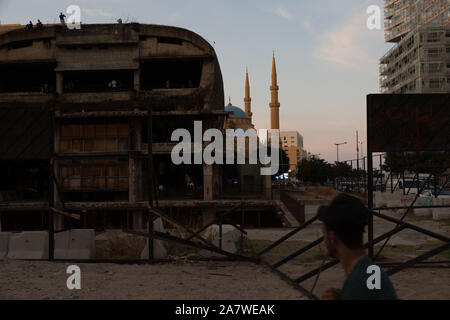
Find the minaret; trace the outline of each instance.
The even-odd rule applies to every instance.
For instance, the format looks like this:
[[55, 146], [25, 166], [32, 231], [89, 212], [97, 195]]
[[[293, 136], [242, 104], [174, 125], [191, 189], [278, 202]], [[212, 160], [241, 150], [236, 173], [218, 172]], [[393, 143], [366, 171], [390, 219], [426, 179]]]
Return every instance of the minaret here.
[[271, 129], [280, 129], [279, 116], [279, 112], [280, 104], [278, 100], [278, 92], [279, 88], [277, 84], [277, 77], [276, 66], [275, 57], [273, 54], [272, 67], [272, 83], [270, 88], [271, 94], [271, 101], [270, 105], [271, 117]]
[[244, 100], [245, 106], [245, 112], [249, 117], [251, 122], [252, 115], [251, 108], [251, 100], [252, 100], [250, 96], [250, 86], [249, 82], [248, 69], [246, 71], [245, 90], [245, 96]]

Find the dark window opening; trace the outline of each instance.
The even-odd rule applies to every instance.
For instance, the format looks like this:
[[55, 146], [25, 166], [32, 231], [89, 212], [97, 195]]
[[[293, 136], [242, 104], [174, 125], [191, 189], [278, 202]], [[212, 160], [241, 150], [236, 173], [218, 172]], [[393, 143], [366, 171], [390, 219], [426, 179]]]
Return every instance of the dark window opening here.
[[19, 211], [13, 211], [11, 212], [4, 212], [0, 213], [0, 218], [2, 227], [2, 231], [8, 231], [6, 232], [17, 231], [27, 231], [48, 230], [48, 211], [31, 211], [25, 212]]
[[51, 39], [44, 39], [43, 41], [43, 45], [47, 48], [51, 48]]
[[17, 49], [28, 47], [33, 45], [33, 41], [31, 40], [26, 40], [24, 41], [19, 41], [13, 42], [8, 45], [8, 50], [12, 50]]
[[[154, 155], [154, 168], [155, 175], [154, 177], [158, 192], [158, 199], [177, 200], [182, 199], [202, 199], [203, 195], [203, 165], [174, 165], [171, 160], [170, 155]], [[143, 177], [148, 177], [148, 171], [147, 162], [143, 163], [144, 171]], [[148, 179], [143, 181], [145, 191], [144, 195], [148, 193]]]
[[0, 201], [4, 202], [25, 201], [48, 200], [49, 179], [48, 162], [38, 161], [30, 161], [28, 162], [0, 162], [0, 176], [2, 177], [0, 180]]
[[141, 86], [142, 90], [163, 89], [197, 88], [200, 84], [202, 69], [202, 60], [184, 60], [182, 61], [162, 61], [146, 62], [141, 65]]
[[177, 45], [182, 45], [183, 43], [183, 41], [182, 40], [177, 38], [163, 37], [158, 37], [157, 40], [158, 43], [172, 44]]
[[5, 65], [0, 67], [0, 92], [32, 92], [51, 93], [55, 92], [55, 79], [54, 64], [12, 64], [10, 65]]
[[64, 82], [64, 92], [68, 93], [73, 92], [97, 92], [128, 91], [133, 89], [134, 85], [134, 72], [131, 70], [127, 70], [123, 71], [78, 71], [64, 72], [63, 76]]

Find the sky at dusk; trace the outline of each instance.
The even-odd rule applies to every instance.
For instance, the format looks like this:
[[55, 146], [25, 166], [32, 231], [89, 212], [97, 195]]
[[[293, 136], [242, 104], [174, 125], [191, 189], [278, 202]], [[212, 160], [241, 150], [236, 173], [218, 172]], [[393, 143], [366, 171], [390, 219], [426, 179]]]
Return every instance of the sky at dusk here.
[[171, 25], [189, 29], [199, 34], [212, 44], [217, 52], [223, 75], [226, 100], [231, 96], [232, 103], [243, 108], [245, 70], [248, 66], [251, 87], [253, 122], [258, 129], [269, 128], [270, 77], [272, 52], [275, 51], [280, 90], [279, 95], [281, 105], [280, 114], [281, 130], [298, 130], [304, 137], [304, 145], [307, 150], [331, 162], [337, 160], [335, 143], [347, 141], [349, 144], [340, 148], [340, 160], [356, 158], [356, 142], [355, 131], [359, 130], [361, 140], [365, 141], [366, 94], [379, 92], [378, 61], [392, 45], [384, 43], [383, 30], [369, 30], [366, 26], [367, 15], [366, 10], [369, 5], [382, 6], [382, 0], [322, 0], [318, 1], [218, 0], [71, 0], [0, 0], [0, 23], [5, 24], [36, 22], [38, 18], [44, 23], [57, 23], [59, 12], [74, 4], [82, 8], [82, 23], [114, 23], [119, 17], [125, 22]]

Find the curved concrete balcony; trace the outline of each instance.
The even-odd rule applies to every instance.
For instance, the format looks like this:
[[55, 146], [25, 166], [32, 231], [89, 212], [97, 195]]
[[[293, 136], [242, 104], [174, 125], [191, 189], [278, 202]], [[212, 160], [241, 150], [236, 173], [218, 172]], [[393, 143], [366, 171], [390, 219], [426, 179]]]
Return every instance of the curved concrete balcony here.
[[46, 94], [38, 92], [15, 92], [11, 93], [0, 93], [0, 103], [29, 103], [44, 104], [52, 102], [55, 98], [55, 94]]

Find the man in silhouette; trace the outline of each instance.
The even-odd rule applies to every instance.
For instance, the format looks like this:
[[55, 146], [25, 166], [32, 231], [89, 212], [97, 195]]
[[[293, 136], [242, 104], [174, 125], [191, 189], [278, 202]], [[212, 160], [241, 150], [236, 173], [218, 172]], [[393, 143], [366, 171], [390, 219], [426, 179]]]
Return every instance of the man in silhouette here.
[[60, 18], [60, 22], [61, 24], [65, 24], [65, 19], [66, 17], [61, 11], [59, 17]]
[[[342, 289], [331, 288], [325, 291], [322, 297], [323, 300], [393, 300], [397, 299], [397, 295], [393, 286], [387, 275], [376, 266], [373, 262], [365, 253], [363, 246], [363, 234], [370, 212], [364, 205], [360, 199], [343, 193], [337, 196], [329, 206], [323, 206], [319, 208], [318, 215], [318, 219], [323, 222], [322, 230], [329, 257], [338, 259], [345, 273], [346, 277]], [[371, 282], [374, 276], [379, 277], [378, 286], [374, 286]], [[380, 272], [373, 273], [373, 267], [377, 268]]]

